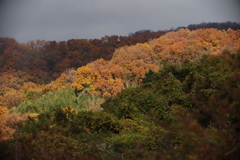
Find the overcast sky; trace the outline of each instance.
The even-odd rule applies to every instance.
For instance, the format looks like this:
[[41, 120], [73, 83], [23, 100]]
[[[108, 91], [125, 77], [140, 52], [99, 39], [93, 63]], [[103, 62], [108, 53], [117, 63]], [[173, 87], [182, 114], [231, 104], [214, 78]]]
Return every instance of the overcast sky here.
[[160, 30], [170, 29], [171, 27], [175, 28], [179, 26], [186, 26], [203, 22], [224, 22], [229, 21], [236, 22], [240, 22], [240, 0], [0, 0], [0, 37], [10, 37], [14, 38], [19, 42], [25, 43], [31, 40], [43, 39], [46, 40], [66, 41], [69, 39], [87, 39], [100, 38], [106, 35], [127, 35], [131, 32], [147, 29], [155, 31]]

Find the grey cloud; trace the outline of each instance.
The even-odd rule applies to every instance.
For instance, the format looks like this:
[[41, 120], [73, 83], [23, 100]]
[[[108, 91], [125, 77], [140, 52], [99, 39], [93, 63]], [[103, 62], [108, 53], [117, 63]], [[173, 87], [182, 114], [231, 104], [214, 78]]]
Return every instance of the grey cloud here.
[[106, 35], [126, 35], [129, 33], [144, 29], [159, 30], [170, 29], [171, 27], [186, 26], [193, 23], [210, 22], [222, 22], [229, 21], [240, 22], [239, 14], [240, 16], [239, 3], [237, 0], [155, 0], [99, 0], [6, 0], [0, 3], [0, 37], [3, 36], [12, 37], [21, 42], [26, 42], [30, 40], [42, 39], [49, 40], [58, 40], [56, 41], [66, 40], [74, 38], [100, 38]]

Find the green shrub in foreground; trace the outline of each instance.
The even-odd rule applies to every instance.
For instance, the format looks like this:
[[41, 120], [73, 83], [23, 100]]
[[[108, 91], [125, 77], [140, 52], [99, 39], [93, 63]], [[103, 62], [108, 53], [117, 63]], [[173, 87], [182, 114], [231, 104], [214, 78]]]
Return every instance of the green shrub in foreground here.
[[[48, 92], [46, 95], [40, 96], [36, 99], [31, 101], [24, 101], [18, 106], [16, 110], [11, 110], [10, 113], [14, 113], [19, 112], [23, 114], [26, 113], [37, 113], [52, 112], [56, 109], [58, 108], [62, 108], [67, 106], [70, 105], [79, 111], [82, 110], [88, 110], [89, 108], [89, 104], [92, 99], [92, 96], [96, 96], [94, 95], [86, 94], [76, 97], [74, 93], [74, 89], [72, 88], [66, 88], [64, 89], [59, 89], [55, 91], [51, 92]], [[97, 99], [100, 97], [95, 97], [93, 98]], [[29, 96], [31, 99], [31, 94]]]

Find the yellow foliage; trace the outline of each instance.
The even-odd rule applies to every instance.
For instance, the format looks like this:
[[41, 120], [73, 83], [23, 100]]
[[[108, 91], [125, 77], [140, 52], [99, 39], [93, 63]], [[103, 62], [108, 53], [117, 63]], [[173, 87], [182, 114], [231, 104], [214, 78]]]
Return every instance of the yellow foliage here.
[[25, 94], [29, 91], [41, 91], [41, 89], [37, 86], [38, 85], [32, 82], [25, 82], [23, 86], [21, 87], [21, 91], [22, 89]]
[[65, 80], [67, 76], [66, 74], [62, 73], [60, 77], [56, 79], [55, 83], [56, 83], [59, 88], [64, 88], [68, 85], [67, 84]]
[[63, 113], [69, 114], [68, 113], [76, 114], [79, 112], [77, 110], [70, 105], [66, 106], [68, 107], [62, 108]]
[[97, 70], [93, 70], [91, 69], [87, 66], [83, 66], [83, 67], [78, 68], [76, 74], [76, 79], [72, 85], [74, 87], [78, 90], [82, 90], [87, 87], [91, 88], [92, 90], [94, 87], [93, 85], [94, 83], [100, 76]]
[[47, 93], [47, 92], [56, 90], [60, 87], [54, 82], [52, 82], [44, 86], [42, 91], [44, 92], [42, 93]]
[[4, 118], [4, 113], [5, 115], [8, 111], [6, 107], [4, 107], [0, 106], [0, 126]]
[[33, 118], [38, 116], [40, 114], [36, 113], [24, 113], [26, 114], [22, 114], [23, 119], [27, 119], [29, 117]]
[[2, 99], [3, 101], [3, 96], [0, 95], [0, 106], [4, 105], [3, 104]]
[[8, 111], [6, 107], [0, 106], [0, 115], [7, 113], [7, 111]]
[[69, 105], [66, 107], [61, 109], [61, 113], [64, 114], [65, 118], [69, 120], [71, 120], [72, 116], [71, 118], [71, 115], [75, 115], [79, 112], [77, 110], [70, 105]]

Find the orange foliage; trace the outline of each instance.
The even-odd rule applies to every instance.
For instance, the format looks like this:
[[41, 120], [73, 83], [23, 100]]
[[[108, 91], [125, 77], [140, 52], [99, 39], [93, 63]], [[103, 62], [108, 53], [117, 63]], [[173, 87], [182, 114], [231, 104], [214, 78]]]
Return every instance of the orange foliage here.
[[94, 84], [94, 87], [105, 97], [113, 97], [123, 89], [132, 85], [136, 86], [141, 84], [142, 79], [144, 78], [146, 73], [150, 70], [157, 71], [160, 67], [154, 63], [153, 58], [152, 51], [148, 44], [138, 44], [135, 46], [127, 47], [123, 47], [115, 51], [112, 60], [107, 61], [100, 59], [87, 65], [92, 69], [97, 70], [100, 76]]
[[5, 140], [5, 135], [4, 130], [3, 126], [4, 128], [4, 124], [6, 120], [7, 108], [5, 107], [0, 106], [0, 140]]
[[92, 63], [88, 64], [88, 66], [99, 73], [99, 75], [95, 82], [93, 83], [93, 87], [98, 91], [105, 97], [110, 97], [114, 96], [124, 88], [124, 85], [123, 85], [126, 74], [125, 70], [120, 66], [112, 63], [111, 62], [101, 59], [96, 61], [95, 61]]
[[90, 67], [97, 70], [101, 76], [95, 83], [95, 87], [104, 95], [108, 97], [114, 96], [118, 92], [130, 85], [135, 86], [141, 85], [141, 82], [147, 72], [151, 70], [155, 72], [159, 70], [162, 66], [161, 67], [161, 62], [174, 63], [178, 65], [186, 61], [198, 61], [201, 56], [206, 55], [213, 55], [222, 53], [223, 50], [227, 49], [233, 53], [240, 47], [240, 30], [234, 31], [230, 29], [227, 31], [222, 31], [214, 29], [200, 29], [192, 31], [185, 29], [181, 29], [178, 31], [173, 31], [166, 34], [157, 39], [153, 40], [148, 43], [140, 44], [140, 43], [133, 46], [127, 46], [116, 49], [113, 55], [112, 60], [106, 61], [102, 59], [95, 61], [89, 64]]
[[[42, 41], [30, 42], [26, 45], [21, 45], [10, 39], [11, 45], [4, 49], [4, 55], [9, 60], [4, 63], [8, 71], [0, 76], [0, 94], [1, 98], [0, 103], [6, 105], [6, 98], [11, 93], [5, 94], [11, 90], [20, 90], [25, 94], [30, 90], [37, 90], [35, 84], [25, 82], [34, 80], [38, 83], [42, 83], [48, 79], [50, 73], [52, 77], [59, 74], [56, 72], [47, 72], [48, 68], [46, 66], [51, 67], [56, 66], [57, 70], [63, 72], [60, 77], [43, 87], [43, 92], [52, 91], [61, 88], [72, 86], [78, 90], [82, 90], [86, 88], [92, 89], [106, 97], [110, 97], [114, 96], [123, 89], [132, 86], [139, 86], [146, 73], [150, 70], [156, 72], [166, 63], [173, 63], [179, 65], [186, 61], [197, 61], [204, 55], [213, 55], [221, 53], [226, 49], [233, 53], [240, 47], [240, 30], [236, 30], [228, 29], [227, 31], [214, 29], [200, 29], [191, 31], [187, 29], [181, 29], [178, 31], [169, 32], [159, 38], [151, 40], [147, 43], [141, 43], [131, 46], [126, 46], [116, 49], [111, 60], [107, 61], [103, 59], [99, 59], [90, 63], [86, 66], [81, 67], [76, 70], [71, 69], [63, 71], [64, 69], [86, 63], [84, 57], [91, 58], [103, 52], [103, 44], [118, 47], [123, 45], [118, 40], [124, 41], [124, 37], [113, 36], [104, 38], [100, 40], [69, 40], [67, 43], [63, 42], [48, 42]], [[20, 60], [14, 55], [21, 55], [24, 50], [29, 49], [28, 52], [37, 52], [40, 50], [45, 50], [44, 55], [44, 60], [39, 57], [33, 60], [34, 66], [38, 66], [36, 70], [31, 70], [27, 73], [23, 71], [13, 72], [18, 67], [16, 63]], [[12, 93], [10, 97], [18, 102], [18, 97], [22, 97], [20, 91], [17, 96]], [[13, 107], [18, 103], [11, 102], [7, 107]], [[17, 49], [13, 56], [9, 54]], [[107, 52], [114, 49], [112, 48]]]
[[18, 76], [14, 76], [13, 74], [10, 74], [6, 72], [4, 73], [0, 76], [0, 86], [3, 91], [4, 88], [5, 92], [9, 90], [9, 89], [13, 89], [18, 90], [20, 89], [24, 82], [25, 81]]
[[12, 90], [7, 91], [6, 94], [5, 93], [1, 100], [2, 102], [2, 104], [3, 106], [8, 108], [9, 109], [14, 108], [12, 107], [17, 107], [24, 98], [24, 95], [19, 91], [17, 91], [12, 89]]
[[124, 87], [122, 79], [118, 78], [114, 79], [112, 78], [106, 79], [102, 78], [104, 79], [99, 79], [95, 84], [94, 86], [97, 88], [104, 97], [112, 97], [116, 96], [116, 94], [120, 92]]
[[58, 90], [56, 89], [70, 87], [75, 80], [76, 78], [76, 71], [73, 69], [68, 69], [64, 71], [59, 78], [58, 78], [54, 81], [51, 82], [43, 87], [43, 92], [45, 93], [51, 91]]
[[28, 117], [35, 117], [39, 114], [34, 113], [22, 114], [24, 115], [18, 114], [8, 114], [7, 111], [8, 111], [6, 107], [4, 107], [0, 106], [0, 141], [5, 140], [6, 140], [12, 137], [12, 136], [15, 132], [18, 127], [17, 124], [20, 120], [21, 121], [27, 120]]
[[[15, 132], [17, 128], [17, 124], [19, 121], [25, 119], [19, 114], [8, 114], [7, 111], [8, 111], [6, 107], [4, 107], [0, 106], [0, 141], [2, 140], [6, 140], [12, 137], [13, 133]], [[26, 117], [25, 118], [26, 120]]]
[[182, 29], [176, 32], [170, 32], [159, 38], [150, 42], [152, 48], [154, 52], [154, 56], [158, 62], [164, 62], [174, 63], [179, 62], [184, 62], [185, 60], [194, 61], [198, 60], [201, 56], [206, 55], [214, 55], [222, 53], [223, 50], [227, 49], [232, 53], [236, 51], [240, 46], [240, 40], [239, 36], [239, 30], [235, 31], [229, 29], [227, 32], [214, 29], [200, 29], [192, 31], [186, 29]]

